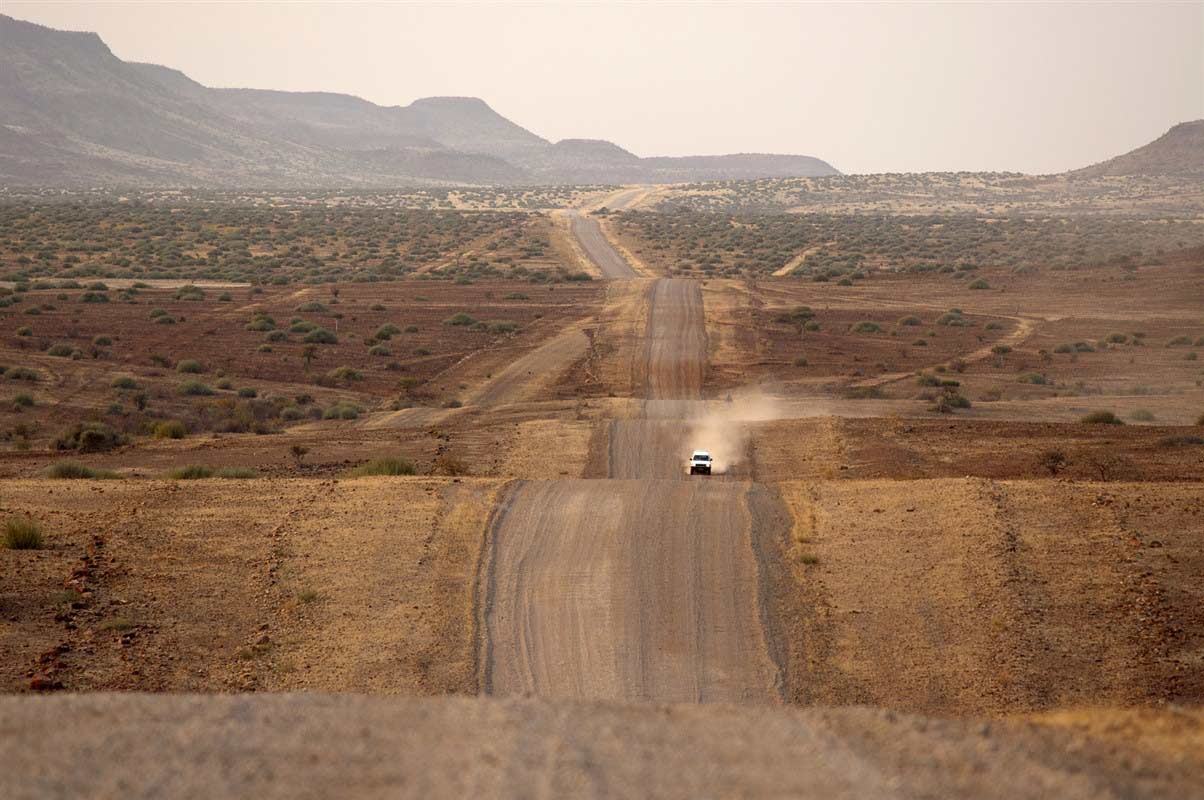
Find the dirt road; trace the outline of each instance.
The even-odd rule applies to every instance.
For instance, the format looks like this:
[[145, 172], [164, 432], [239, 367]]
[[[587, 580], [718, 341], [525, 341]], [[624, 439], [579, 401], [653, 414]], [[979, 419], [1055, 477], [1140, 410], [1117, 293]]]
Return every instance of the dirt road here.
[[1137, 712], [997, 721], [932, 719], [865, 708], [790, 709], [708, 706], [647, 707], [525, 699], [417, 698], [316, 694], [221, 696], [103, 694], [46, 698], [0, 697], [0, 795], [13, 800], [56, 798], [193, 798], [202, 797], [309, 798], [552, 797], [611, 798], [782, 797], [863, 798], [1175, 798], [1198, 797], [1201, 785], [1200, 711]]
[[570, 220], [571, 231], [589, 259], [597, 265], [606, 279], [616, 279], [635, 278], [637, 274], [625, 258], [612, 246], [603, 233], [597, 220], [571, 211]]
[[[696, 282], [664, 279], [649, 284], [649, 312], [638, 378], [645, 400], [638, 418], [611, 421], [607, 479], [521, 483], [513, 488], [496, 517], [479, 589], [481, 644], [478, 667], [482, 691], [495, 694], [537, 694], [541, 696], [670, 701], [776, 702], [779, 698], [778, 669], [770, 657], [761, 624], [757, 561], [752, 542], [750, 485], [686, 476], [683, 469], [692, 417], [700, 402], [707, 353], [701, 291]], [[574, 232], [587, 231], [580, 242], [608, 275], [617, 275], [618, 258], [593, 220], [574, 217]]]

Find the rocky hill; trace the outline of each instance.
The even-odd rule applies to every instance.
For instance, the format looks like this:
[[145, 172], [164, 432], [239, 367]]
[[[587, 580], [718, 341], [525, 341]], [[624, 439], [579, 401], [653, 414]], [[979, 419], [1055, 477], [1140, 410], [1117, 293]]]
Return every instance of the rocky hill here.
[[1146, 175], [1204, 175], [1204, 119], [1177, 124], [1156, 140], [1132, 151], [1095, 165], [1072, 172], [1072, 176], [1087, 177]]
[[569, 140], [553, 144], [498, 114], [484, 100], [467, 97], [425, 97], [406, 106], [383, 107], [347, 94], [205, 87], [173, 68], [120, 61], [96, 34], [59, 31], [0, 15], [0, 185], [43, 185], [388, 186], [428, 183], [626, 183], [837, 174], [826, 162], [804, 156], [722, 156], [699, 158], [640, 158], [607, 141]]

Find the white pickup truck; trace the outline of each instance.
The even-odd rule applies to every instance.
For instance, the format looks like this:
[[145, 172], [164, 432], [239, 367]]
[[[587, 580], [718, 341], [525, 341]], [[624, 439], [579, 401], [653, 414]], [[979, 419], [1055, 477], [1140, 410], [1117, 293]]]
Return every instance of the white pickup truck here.
[[698, 450], [693, 452], [688, 463], [690, 475], [699, 474], [711, 475], [712, 470], [712, 459], [709, 453], [705, 451]]

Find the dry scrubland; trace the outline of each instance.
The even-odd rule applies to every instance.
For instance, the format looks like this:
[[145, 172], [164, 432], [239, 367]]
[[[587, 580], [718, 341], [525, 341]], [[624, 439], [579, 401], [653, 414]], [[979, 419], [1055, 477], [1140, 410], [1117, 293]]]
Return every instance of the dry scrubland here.
[[[1071, 222], [668, 216], [625, 212], [602, 225], [653, 274], [699, 274], [700, 281], [568, 280], [586, 254], [552, 218], [513, 213], [439, 225], [461, 250], [392, 280], [320, 282], [281, 263], [287, 282], [190, 288], [180, 283], [122, 289], [71, 261], [56, 233], [54, 254], [22, 272], [0, 312], [1, 517], [33, 520], [41, 547], [0, 550], [0, 684], [4, 690], [359, 691], [413, 695], [467, 694], [576, 679], [545, 657], [546, 675], [522, 673], [523, 660], [551, 652], [554, 640], [507, 641], [506, 609], [608, 609], [599, 621], [571, 620], [597, 649], [622, 625], [667, 636], [670, 661], [679, 622], [703, 651], [711, 637], [702, 623], [642, 616], [660, 606], [611, 603], [606, 593], [629, 583], [667, 607], [747, 606], [758, 631], [718, 631], [761, 643], [720, 654], [772, 672], [771, 703], [822, 707], [866, 704], [883, 710], [750, 710], [724, 724], [771, 726], [797, 748], [765, 760], [778, 790], [790, 751], [828, 764], [839, 754], [799, 742], [858, 742], [857, 762], [811, 790], [876, 792], [870, 777], [926, 754], [972, 768], [898, 773], [919, 793], [993, 792], [1020, 775], [1070, 796], [1094, 796], [1102, 786], [1155, 797], [1200, 784], [1198, 705], [1204, 697], [1204, 494], [1204, 295], [1204, 257], [1187, 222], [1154, 227], [1130, 218]], [[468, 706], [386, 706], [398, 725], [482, 725], [500, 735], [545, 724], [552, 707], [530, 700]], [[656, 739], [667, 719], [681, 732], [695, 711], [561, 706], [550, 738], [600, 744], [589, 725], [603, 718]], [[482, 269], [459, 225], [483, 226], [493, 254], [514, 236], [546, 231], [541, 267]], [[715, 432], [730, 449], [730, 468], [707, 483], [687, 484], [674, 451]], [[682, 526], [670, 511], [701, 490], [748, 536], [702, 542], [706, 519]], [[671, 574], [681, 554], [731, 596], [696, 592]], [[812, 238], [852, 233], [863, 260], [835, 267], [854, 248], [826, 244], [825, 268], [811, 263]], [[610, 519], [647, 532], [634, 540], [590, 535]], [[155, 237], [116, 236], [98, 261]], [[739, 669], [697, 674], [700, 686], [732, 681]], [[524, 518], [557, 536], [513, 537]], [[717, 254], [716, 268], [698, 270], [693, 247]], [[512, 646], [514, 673], [488, 670]], [[665, 567], [653, 581], [623, 559]], [[1001, 759], [1020, 767], [987, 782]], [[543, 497], [565, 497], [564, 509], [539, 506]], [[91, 753], [80, 731], [66, 744]], [[560, 559], [573, 568], [535, 574]], [[203, 214], [238, 216], [216, 204]], [[715, 745], [700, 727], [697, 747]]]

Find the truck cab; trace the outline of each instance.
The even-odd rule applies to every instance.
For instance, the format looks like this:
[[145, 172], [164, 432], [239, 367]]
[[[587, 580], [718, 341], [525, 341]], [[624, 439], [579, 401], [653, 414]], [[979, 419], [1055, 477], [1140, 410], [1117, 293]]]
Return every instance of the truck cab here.
[[708, 451], [696, 450], [692, 454], [688, 463], [690, 475], [699, 474], [711, 475], [712, 470], [712, 459]]

